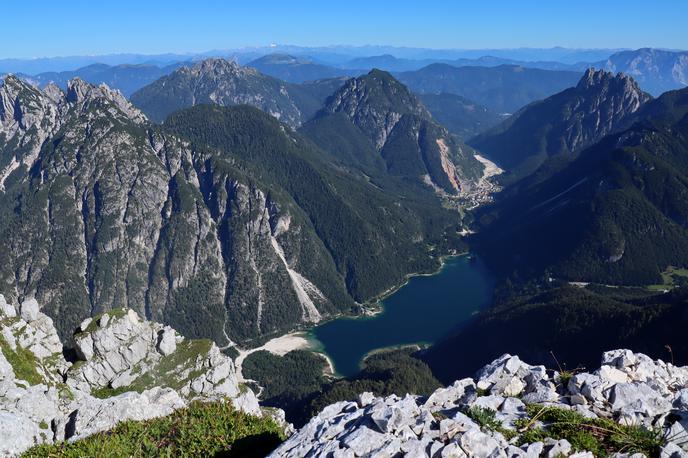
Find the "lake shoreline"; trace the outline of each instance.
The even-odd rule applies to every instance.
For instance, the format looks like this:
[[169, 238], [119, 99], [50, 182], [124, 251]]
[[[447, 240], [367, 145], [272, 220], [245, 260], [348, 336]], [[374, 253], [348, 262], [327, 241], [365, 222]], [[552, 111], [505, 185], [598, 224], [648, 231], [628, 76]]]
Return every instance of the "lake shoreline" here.
[[279, 356], [284, 356], [285, 354], [295, 350], [309, 350], [312, 344], [304, 331], [296, 331], [271, 339], [261, 346], [249, 349], [242, 350], [235, 347], [239, 354], [234, 359], [235, 369], [238, 381], [242, 383], [253, 380], [247, 379], [243, 377], [242, 368], [243, 361], [250, 355], [258, 351], [266, 351]]
[[[326, 360], [327, 366], [324, 371], [324, 375], [336, 378], [342, 378], [347, 377], [336, 371], [332, 357], [326, 353], [317, 337], [313, 332], [315, 328], [336, 320], [359, 320], [374, 319], [385, 311], [384, 301], [406, 286], [415, 278], [436, 276], [442, 273], [450, 260], [470, 256], [470, 251], [443, 255], [439, 257], [439, 266], [431, 272], [417, 272], [409, 273], [404, 276], [404, 281], [389, 288], [360, 306], [364, 308], [363, 313], [357, 315], [341, 314], [329, 317], [312, 326], [296, 328], [290, 332], [270, 338], [257, 347], [241, 349], [238, 347], [234, 347], [239, 354], [234, 359], [237, 376], [241, 382], [251, 381], [243, 377], [242, 370], [242, 364], [246, 357], [255, 352], [264, 350], [276, 355], [281, 356], [291, 351], [304, 350], [318, 354]], [[421, 349], [428, 346], [428, 342], [419, 342], [413, 343], [393, 345], [373, 349], [362, 357], [361, 363], [367, 358], [377, 353], [387, 351], [404, 348], [415, 347]]]
[[360, 371], [362, 361], [379, 351], [390, 350], [412, 346], [417, 348], [429, 346], [456, 326], [471, 318], [480, 310], [489, 304], [494, 285], [493, 278], [482, 262], [475, 262], [469, 253], [442, 256], [439, 268], [432, 272], [409, 274], [404, 283], [388, 290], [380, 296], [378, 313], [371, 315], [338, 317], [319, 324], [308, 332], [309, 339], [314, 342], [315, 351], [329, 355], [336, 368], [336, 373], [341, 376], [351, 376]]
[[418, 272], [406, 274], [403, 283], [392, 287], [377, 296], [369, 302], [375, 301], [377, 303], [381, 302], [408, 284], [411, 279], [419, 277], [431, 277], [440, 274], [447, 264], [447, 260], [471, 255], [469, 250], [461, 253], [442, 255], [439, 259], [440, 264], [438, 268], [431, 272]]

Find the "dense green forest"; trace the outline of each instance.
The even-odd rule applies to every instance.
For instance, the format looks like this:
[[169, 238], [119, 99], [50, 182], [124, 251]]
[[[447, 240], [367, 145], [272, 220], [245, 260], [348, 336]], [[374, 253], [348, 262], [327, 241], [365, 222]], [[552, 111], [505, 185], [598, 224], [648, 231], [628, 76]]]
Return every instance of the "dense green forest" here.
[[447, 93], [428, 93], [419, 96], [434, 118], [451, 132], [462, 139], [467, 140], [497, 125], [505, 116], [493, 111], [466, 98], [455, 94]]
[[602, 352], [618, 348], [627, 348], [682, 365], [688, 364], [688, 345], [684, 337], [684, 331], [688, 322], [688, 288], [678, 288], [669, 293], [653, 294], [643, 290], [594, 287], [584, 288], [556, 283], [548, 287], [532, 284], [528, 287], [500, 291], [493, 307], [482, 312], [472, 324], [457, 334], [446, 338], [419, 355], [431, 367], [434, 374], [444, 383], [472, 374], [486, 364], [504, 353], [516, 354], [523, 360], [531, 364], [542, 364], [551, 369], [558, 369], [558, 363], [569, 369], [585, 367], [588, 371], [598, 368]]
[[264, 352], [257, 352], [247, 357], [243, 365], [243, 372], [246, 377], [256, 381], [265, 388], [261, 396], [261, 402], [266, 405], [283, 408], [287, 414], [287, 419], [297, 425], [302, 425], [326, 406], [335, 402], [346, 400], [356, 400], [359, 394], [368, 391], [380, 396], [395, 394], [402, 396], [408, 394], [428, 395], [441, 385], [423, 361], [412, 356], [414, 349], [400, 349], [376, 353], [364, 359], [362, 371], [354, 377], [337, 379], [324, 375], [323, 370], [326, 365], [322, 357], [306, 351], [293, 351], [281, 357]]
[[[350, 294], [356, 301], [365, 301], [400, 282], [408, 272], [424, 272], [436, 268], [439, 260], [428, 255], [427, 244], [443, 245], [445, 237], [451, 237], [460, 226], [457, 216], [444, 209], [430, 192], [399, 192], [379, 189], [357, 175], [344, 172], [327, 162], [323, 152], [306, 139], [295, 133], [284, 132], [282, 124], [270, 116], [247, 106], [226, 108], [214, 106], [198, 106], [169, 116], [165, 124], [166, 129], [199, 144], [218, 149], [226, 160], [240, 162], [250, 175], [271, 186], [278, 187], [288, 193], [308, 218], [318, 236], [333, 258]], [[317, 276], [317, 267], [304, 265], [302, 269]]]

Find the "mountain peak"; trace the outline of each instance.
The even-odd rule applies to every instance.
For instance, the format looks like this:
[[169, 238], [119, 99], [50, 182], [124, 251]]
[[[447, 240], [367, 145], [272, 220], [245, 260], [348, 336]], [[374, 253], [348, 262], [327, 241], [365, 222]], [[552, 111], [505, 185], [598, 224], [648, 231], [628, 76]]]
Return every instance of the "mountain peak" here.
[[67, 87], [67, 91], [66, 96], [68, 101], [72, 103], [76, 103], [84, 101], [95, 96], [95, 94], [93, 94], [95, 87], [78, 77], [76, 77], [69, 81]]
[[11, 73], [6, 75], [2, 78], [0, 78], [0, 91], [6, 95], [11, 93], [16, 95], [18, 93], [23, 90], [36, 91], [40, 91], [37, 87], [33, 85], [29, 82]]
[[385, 163], [386, 172], [392, 175], [409, 177], [431, 186], [438, 192], [458, 193], [482, 172], [482, 167], [467, 149], [453, 138], [445, 128], [436, 123], [427, 109], [411, 91], [386, 71], [375, 69], [367, 74], [347, 81], [328, 101], [319, 116], [324, 117], [333, 114], [343, 115], [370, 143], [371, 151], [375, 149]]
[[245, 67], [240, 66], [236, 61], [220, 58], [209, 58], [196, 63], [191, 67], [183, 67], [186, 71], [195, 76], [202, 75], [213, 75], [218, 77], [230, 75], [233, 76], [237, 76], [250, 73], [256, 73], [255, 70]]
[[303, 100], [300, 96], [301, 92], [284, 82], [266, 75], [253, 68], [242, 66], [233, 61], [212, 58], [198, 62], [190, 67], [183, 67], [132, 94], [131, 101], [140, 108], [154, 121], [161, 122], [172, 112], [200, 104], [214, 104], [223, 106], [240, 105], [251, 105], [268, 113], [293, 128], [297, 128], [303, 121]]
[[[494, 129], [473, 139], [471, 145], [488, 154], [504, 167], [511, 168], [514, 178], [520, 178], [534, 172], [548, 157], [563, 154], [572, 159], [584, 148], [593, 144], [603, 137], [624, 127], [630, 115], [636, 112], [653, 97], [643, 92], [633, 78], [623, 73], [615, 74], [611, 72], [589, 68], [575, 86], [526, 107]], [[542, 128], [543, 120], [547, 120], [547, 128]]]
[[[65, 98], [67, 102], [73, 105], [84, 106], [89, 105], [94, 102], [102, 100], [107, 101], [113, 104], [129, 118], [135, 123], [140, 124], [146, 121], [145, 116], [136, 108], [122, 95], [120, 91], [111, 89], [105, 83], [96, 86], [84, 81], [80, 78], [76, 77], [68, 82]], [[44, 94], [54, 100], [55, 90], [46, 88]]]
[[4, 77], [0, 79], [0, 87], [7, 86], [5, 85], [27, 84], [29, 84], [19, 78], [15, 75], [11, 73], [7, 73], [9, 74], [4, 75]]
[[615, 75], [614, 73], [600, 69], [596, 69], [592, 67], [587, 69], [583, 76], [578, 83], [577, 88], [582, 89], [586, 89], [598, 86], [608, 86], [613, 84], [617, 84], [620, 86], [629, 86], [629, 88], [641, 92], [639, 87], [632, 77], [620, 72]]
[[327, 113], [343, 112], [369, 135], [378, 149], [382, 148], [389, 134], [396, 123], [405, 115], [410, 114], [426, 119], [431, 119], [431, 115], [416, 96], [405, 86], [387, 72], [373, 68], [368, 74], [348, 80], [328, 101], [324, 109]]
[[377, 79], [383, 82], [390, 84], [394, 84], [403, 85], [397, 80], [388, 72], [384, 70], [376, 68], [373, 68], [366, 76], [371, 77], [369, 78]]

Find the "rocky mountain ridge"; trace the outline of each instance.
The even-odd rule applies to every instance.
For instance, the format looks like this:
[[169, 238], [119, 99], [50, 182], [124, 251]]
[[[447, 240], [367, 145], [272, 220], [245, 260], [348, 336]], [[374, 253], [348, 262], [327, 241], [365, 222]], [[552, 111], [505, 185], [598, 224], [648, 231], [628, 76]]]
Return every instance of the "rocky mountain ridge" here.
[[598, 456], [631, 457], [656, 456], [679, 458], [688, 454], [688, 367], [681, 367], [626, 350], [604, 352], [600, 369], [590, 373], [579, 371], [551, 371], [542, 366], [530, 366], [515, 356], [505, 354], [480, 370], [475, 377], [459, 380], [425, 398], [411, 395], [376, 397], [371, 393], [362, 393], [356, 401], [343, 401], [328, 406], [272, 453], [270, 457], [303, 457], [322, 456], [345, 457], [381, 456], [438, 457], [567, 457], [584, 458]]
[[599, 140], [606, 135], [626, 127], [629, 118], [653, 97], [643, 91], [629, 75], [609, 73], [603, 70], [588, 69], [575, 87], [565, 90], [546, 99], [530, 104], [493, 129], [472, 139], [470, 143], [503, 167], [511, 170], [512, 175], [522, 177], [532, 172], [550, 158], [556, 156], [573, 158], [575, 153]]
[[37, 301], [29, 299], [19, 304], [8, 303], [0, 294], [0, 456], [15, 456], [36, 444], [78, 440], [101, 431], [112, 429], [119, 422], [129, 420], [144, 420], [167, 415], [195, 401], [230, 401], [236, 409], [258, 416], [263, 415], [253, 391], [238, 384], [233, 362], [210, 341], [187, 340], [170, 327], [141, 319], [134, 310], [118, 309], [84, 321], [75, 332], [75, 343], [71, 362], [65, 359], [61, 342], [50, 318], [41, 312]]
[[[112, 308], [131, 307], [141, 315], [175, 325], [194, 337], [210, 337], [223, 345], [285, 325], [273, 322], [272, 305], [287, 313], [292, 324], [319, 318], [332, 303], [319, 291], [344, 291], [342, 280], [334, 279], [328, 289], [292, 268], [297, 261], [292, 250], [308, 230], [294, 203], [282, 197], [271, 197], [268, 187], [247, 179], [227, 158], [207, 150], [199, 151], [179, 139], [150, 126], [144, 115], [115, 91], [74, 80], [65, 94], [52, 85], [43, 92], [14, 77], [8, 77], [0, 90], [0, 147], [2, 227], [3, 291], [9, 298], [37, 297], [64, 338], [84, 318]], [[273, 276], [260, 288], [251, 290], [258, 298], [232, 298], [238, 316], [226, 310], [230, 293], [242, 295], [247, 291], [231, 286], [245, 275], [263, 275]], [[316, 257], [329, 256], [321, 244], [308, 242], [309, 249]], [[237, 242], [221, 246], [222, 232], [230, 229]], [[227, 318], [218, 324], [216, 319], [200, 319], [203, 313]], [[254, 326], [246, 325], [245, 314], [253, 315]], [[210, 192], [218, 211], [208, 208]], [[195, 308], [186, 294], [201, 301]], [[294, 242], [283, 242], [299, 233]], [[249, 261], [241, 261], [252, 251]], [[253, 305], [246, 311], [246, 300]]]
[[[670, 266], [685, 265], [688, 246], [685, 177], [688, 173], [686, 112], [688, 108], [687, 89], [669, 92], [645, 104], [635, 112], [623, 117], [615, 124], [619, 129], [591, 146], [573, 154], [560, 154], [560, 163], [547, 162], [533, 175], [512, 186], [495, 206], [479, 210], [478, 220], [482, 225], [475, 237], [475, 246], [482, 250], [488, 262], [500, 271], [511, 273], [517, 270], [522, 277], [547, 275], [559, 279], [608, 285], [642, 286], [663, 283], [662, 274]], [[622, 129], [625, 122], [631, 123], [630, 128]]]

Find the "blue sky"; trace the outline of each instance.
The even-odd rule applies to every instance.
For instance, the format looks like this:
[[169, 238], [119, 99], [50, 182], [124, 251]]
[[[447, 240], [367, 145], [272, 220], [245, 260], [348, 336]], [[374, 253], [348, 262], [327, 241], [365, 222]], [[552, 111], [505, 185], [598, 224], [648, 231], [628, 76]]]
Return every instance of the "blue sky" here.
[[76, 0], [67, 2], [40, 0], [6, 0], [2, 6], [3, 28], [0, 43], [0, 58], [56, 56], [131, 52], [150, 54], [169, 52], [198, 52], [213, 49], [225, 49], [274, 43], [313, 46], [337, 44], [359, 45], [370, 44], [439, 48], [499, 48], [560, 46], [582, 48], [624, 47], [633, 48], [648, 46], [687, 49], [688, 45], [688, 0], [588, 0], [566, 1], [551, 0], [469, 1], [404, 0], [290, 1], [231, 0], [223, 1]]

